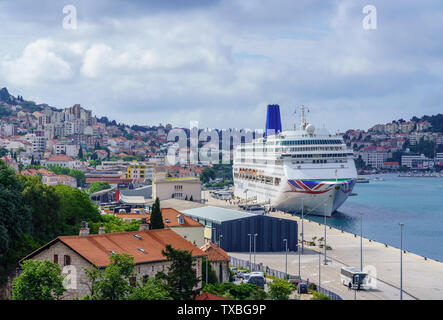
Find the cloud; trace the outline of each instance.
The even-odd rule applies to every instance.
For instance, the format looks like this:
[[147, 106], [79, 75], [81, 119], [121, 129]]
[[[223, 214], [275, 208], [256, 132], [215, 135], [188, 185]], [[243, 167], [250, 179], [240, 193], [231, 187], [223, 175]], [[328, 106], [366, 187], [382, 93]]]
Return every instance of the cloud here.
[[100, 115], [106, 115], [129, 123], [148, 124], [172, 122], [176, 125], [186, 125], [191, 120], [197, 120], [205, 127], [263, 127], [266, 103], [279, 103], [288, 128], [295, 120], [292, 110], [300, 104], [311, 105], [310, 117], [321, 125], [327, 119], [326, 127], [345, 129], [352, 126], [369, 127], [377, 122], [386, 122], [396, 118], [407, 118], [415, 114], [438, 112], [441, 107], [442, 65], [443, 43], [436, 39], [443, 25], [442, 5], [438, 1], [425, 0], [419, 4], [411, 0], [406, 0], [399, 4], [378, 0], [371, 1], [378, 11], [378, 30], [369, 31], [362, 29], [363, 7], [368, 3], [362, 0], [238, 1], [233, 0], [172, 2], [165, 4], [155, 1], [123, 3], [99, 0], [95, 2], [73, 1], [78, 13], [78, 30], [63, 31], [61, 6], [53, 6], [45, 0], [44, 10], [29, 2], [24, 9], [18, 2], [0, 6], [0, 28], [11, 35], [9, 42], [0, 37], [0, 67], [5, 86], [13, 86], [18, 95], [46, 97], [52, 105], [63, 106], [80, 103]]
[[17, 59], [9, 58], [4, 58], [1, 63], [1, 68], [5, 78], [13, 84], [33, 86], [38, 82], [54, 82], [62, 80], [66, 80], [72, 77], [73, 71], [69, 63], [56, 53], [54, 42], [50, 40], [36, 40], [26, 46], [21, 55]]

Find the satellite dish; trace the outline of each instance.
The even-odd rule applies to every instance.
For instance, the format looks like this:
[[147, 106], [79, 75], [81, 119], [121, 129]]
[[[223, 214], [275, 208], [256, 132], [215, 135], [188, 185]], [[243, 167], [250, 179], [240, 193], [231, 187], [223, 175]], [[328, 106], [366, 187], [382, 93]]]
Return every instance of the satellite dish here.
[[307, 133], [311, 135], [313, 134], [315, 130], [315, 126], [311, 124], [309, 124], [306, 128]]

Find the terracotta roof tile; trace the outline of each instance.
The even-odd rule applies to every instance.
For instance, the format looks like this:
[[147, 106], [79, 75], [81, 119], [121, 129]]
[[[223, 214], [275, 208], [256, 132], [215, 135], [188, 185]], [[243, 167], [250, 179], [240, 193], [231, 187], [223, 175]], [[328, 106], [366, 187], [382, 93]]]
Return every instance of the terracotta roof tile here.
[[231, 300], [231, 299], [219, 296], [212, 293], [206, 292], [204, 292], [197, 296], [196, 296], [195, 300]]
[[204, 252], [208, 254], [208, 257], [209, 261], [230, 261], [229, 255], [222, 249], [215, 244], [210, 241], [199, 248]]
[[[57, 238], [86, 259], [98, 267], [103, 267], [109, 264], [112, 250], [116, 253], [125, 253], [134, 256], [135, 263], [146, 263], [154, 261], [166, 261], [166, 258], [160, 252], [165, 249], [166, 244], [170, 244], [173, 248], [183, 250], [191, 251], [193, 257], [204, 256], [206, 254], [196, 246], [173, 231], [168, 229], [158, 229], [156, 230], [127, 232], [121, 233], [114, 233], [98, 235], [78, 236], [61, 236]], [[144, 249], [146, 254], [139, 250], [139, 248]], [[134, 233], [142, 238], [140, 239], [134, 236]]]

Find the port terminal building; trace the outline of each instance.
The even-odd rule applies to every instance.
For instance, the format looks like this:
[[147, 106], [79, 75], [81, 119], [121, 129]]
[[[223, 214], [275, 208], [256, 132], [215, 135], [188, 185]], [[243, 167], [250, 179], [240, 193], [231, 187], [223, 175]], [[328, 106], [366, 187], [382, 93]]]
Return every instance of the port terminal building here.
[[203, 206], [203, 207], [181, 210], [181, 212], [199, 222], [205, 226], [205, 238], [217, 244], [224, 250], [230, 252], [254, 252], [254, 241], [255, 243], [255, 252], [278, 252], [285, 251], [286, 245], [285, 239], [287, 239], [287, 246], [289, 251], [297, 251], [298, 235], [298, 225], [296, 221], [249, 213], [220, 207], [210, 206]]

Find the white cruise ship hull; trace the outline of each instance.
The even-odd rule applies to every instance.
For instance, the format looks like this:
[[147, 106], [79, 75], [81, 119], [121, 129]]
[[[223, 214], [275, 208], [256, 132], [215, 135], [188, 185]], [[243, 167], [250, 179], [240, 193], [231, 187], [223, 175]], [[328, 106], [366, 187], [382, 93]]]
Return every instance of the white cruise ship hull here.
[[254, 200], [255, 203], [268, 204], [273, 208], [291, 213], [302, 213], [302, 207], [305, 214], [320, 215], [330, 217], [346, 200], [352, 191], [356, 181], [352, 179], [340, 181], [302, 180], [287, 179], [280, 188], [264, 185], [260, 183], [247, 181], [236, 181], [234, 195], [240, 198]]

